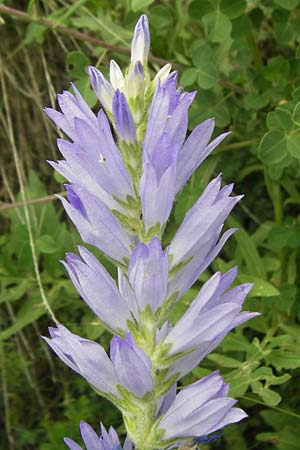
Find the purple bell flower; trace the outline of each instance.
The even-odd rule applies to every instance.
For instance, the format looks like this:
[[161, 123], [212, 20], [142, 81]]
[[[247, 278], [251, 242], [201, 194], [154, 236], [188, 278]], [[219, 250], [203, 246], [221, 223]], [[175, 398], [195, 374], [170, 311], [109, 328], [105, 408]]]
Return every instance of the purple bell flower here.
[[72, 88], [75, 94], [75, 96], [70, 93], [69, 91], [65, 91], [57, 96], [59, 106], [62, 112], [61, 113], [51, 108], [44, 108], [45, 112], [52, 121], [67, 135], [75, 142], [77, 138], [74, 128], [74, 119], [79, 118], [83, 120], [92, 127], [96, 126], [97, 121], [96, 117], [81, 95], [78, 90], [74, 84], [72, 84]]
[[[83, 442], [84, 442], [86, 450], [117, 450], [115, 449], [124, 450], [133, 450], [133, 444], [127, 436], [122, 447], [117, 434], [113, 427], [110, 427], [108, 433], [102, 423], [100, 424], [101, 430], [100, 437], [97, 434], [89, 424], [81, 420], [80, 426], [80, 430]], [[70, 438], [65, 438], [64, 441], [70, 450], [82, 450], [82, 448]]]
[[144, 154], [143, 172], [140, 183], [139, 190], [142, 202], [142, 207], [143, 219], [146, 231], [158, 224], [162, 230], [171, 212], [175, 194], [176, 160], [176, 155], [166, 132], [160, 138], [156, 144], [153, 153], [149, 156]]
[[230, 133], [224, 133], [217, 137], [209, 145], [208, 143], [211, 137], [215, 125], [214, 119], [207, 119], [207, 120], [198, 125], [192, 132], [178, 153], [176, 177], [176, 193], [180, 191], [193, 173], [207, 157]]
[[236, 267], [223, 275], [217, 273], [213, 276], [205, 283], [197, 296], [184, 314], [166, 336], [164, 342], [166, 344], [172, 344], [169, 353], [170, 357], [183, 352], [189, 353], [174, 361], [172, 365], [170, 373], [179, 373], [180, 378], [195, 368], [207, 354], [213, 351], [230, 330], [259, 314], [255, 313], [241, 312], [243, 303], [252, 286], [251, 284], [246, 284], [235, 287], [228, 291], [227, 290], [237, 275]]
[[124, 339], [114, 336], [110, 343], [110, 357], [113, 363], [116, 378], [121, 385], [130, 392], [134, 393], [137, 397], [142, 397], [147, 393], [152, 391], [154, 386], [151, 371], [151, 366], [152, 364], [150, 359], [140, 348], [136, 346], [129, 332]]
[[67, 328], [62, 325], [58, 324], [56, 328], [49, 328], [51, 339], [44, 337], [43, 338], [64, 363], [73, 370], [78, 373], [100, 392], [119, 398], [120, 395], [117, 389], [117, 379], [114, 372], [113, 365], [102, 346], [92, 341], [83, 338], [70, 332]]
[[62, 261], [75, 287], [80, 295], [102, 322], [115, 332], [128, 332], [127, 321], [133, 318], [126, 302], [120, 293], [114, 280], [100, 263], [96, 257], [83, 247], [78, 247], [81, 258], [75, 254], [69, 253], [66, 256], [66, 261]]
[[148, 304], [154, 313], [166, 298], [168, 282], [168, 271], [169, 265], [168, 258], [168, 254], [163, 252], [159, 238], [152, 238], [148, 245], [141, 243], [137, 245], [131, 255], [128, 269], [129, 281], [135, 295], [136, 302], [140, 311], [144, 311]]
[[92, 341], [83, 338], [72, 333], [62, 325], [58, 324], [56, 328], [49, 328], [51, 339], [44, 337], [43, 338], [62, 361], [88, 381], [97, 390], [111, 398], [120, 399], [121, 396], [117, 387], [119, 385], [130, 393], [138, 397], [142, 397], [147, 393], [153, 391], [153, 382], [151, 372], [151, 360], [134, 342], [129, 332], [124, 339], [115, 336], [111, 339], [110, 348], [110, 359], [102, 346]]
[[96, 246], [112, 259], [123, 264], [129, 259], [131, 250], [132, 239], [127, 233], [105, 204], [99, 199], [91, 195], [84, 189], [76, 185], [72, 185], [67, 188], [68, 201], [62, 197], [59, 197], [67, 213], [76, 227], [83, 241], [89, 244]]
[[50, 162], [51, 165], [70, 182], [78, 185], [84, 188], [89, 192], [99, 198], [111, 209], [115, 209], [124, 212], [124, 210], [115, 199], [116, 197], [125, 202], [128, 195], [134, 197], [134, 192], [132, 182], [124, 165], [118, 149], [116, 146], [112, 136], [109, 124], [102, 110], [100, 110], [96, 122], [93, 126], [81, 118], [74, 116], [73, 125], [72, 136], [74, 143], [61, 139], [57, 141], [58, 147], [65, 160], [56, 162]]
[[169, 253], [171, 257], [171, 269], [183, 263], [187, 263], [178, 271], [170, 281], [169, 286], [169, 296], [177, 292], [179, 299], [191, 286], [208, 266], [220, 251], [226, 241], [235, 230], [233, 229], [227, 231], [218, 242], [219, 237], [225, 220], [235, 205], [243, 196], [230, 197], [234, 185], [227, 185], [221, 189], [221, 177], [219, 176], [210, 182], [200, 197], [193, 206], [186, 214], [169, 247]]
[[214, 372], [208, 376], [182, 389], [177, 395], [175, 399], [159, 423], [159, 429], [164, 430], [163, 440], [168, 440], [189, 438], [195, 436], [206, 435], [215, 431], [229, 424], [237, 422], [247, 417], [246, 413], [242, 410], [238, 408], [233, 408], [236, 401], [227, 397], [229, 386], [224, 383], [218, 372]]

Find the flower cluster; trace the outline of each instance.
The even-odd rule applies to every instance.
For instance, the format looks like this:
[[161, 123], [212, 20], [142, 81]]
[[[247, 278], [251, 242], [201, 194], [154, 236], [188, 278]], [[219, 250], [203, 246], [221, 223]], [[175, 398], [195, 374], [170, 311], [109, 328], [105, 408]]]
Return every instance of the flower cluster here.
[[[163, 249], [162, 237], [176, 195], [207, 156], [227, 136], [226, 132], [210, 142], [214, 127], [213, 119], [207, 120], [196, 127], [187, 139], [188, 111], [196, 93], [184, 93], [177, 85], [177, 75], [168, 63], [151, 79], [147, 63], [150, 41], [147, 17], [143, 15], [137, 23], [132, 43], [131, 62], [124, 76], [116, 61], [110, 61], [110, 82], [94, 67], [89, 68], [91, 84], [103, 107], [95, 116], [76, 88], [57, 97], [61, 112], [46, 107], [46, 113], [70, 139], [58, 139], [58, 147], [64, 159], [50, 164], [69, 181], [66, 187], [67, 199], [61, 197], [62, 203], [84, 242], [98, 248], [118, 267], [117, 283], [90, 251], [80, 246], [78, 255], [69, 253], [63, 263], [78, 293], [100, 320], [115, 336], [111, 339], [109, 356], [100, 344], [76, 335], [60, 324], [50, 330], [50, 338], [44, 338], [57, 355], [71, 368], [87, 380], [97, 392], [111, 401], [121, 410], [128, 436], [123, 448], [129, 450], [134, 446], [140, 450], [162, 449], [205, 440], [205, 436], [231, 423], [238, 422], [247, 415], [240, 409], [233, 407], [236, 401], [228, 397], [228, 387], [219, 374], [215, 372], [177, 392], [177, 381], [197, 366], [204, 357], [215, 348], [230, 330], [257, 314], [241, 312], [243, 302], [251, 286], [246, 284], [230, 288], [237, 275], [235, 267], [224, 274], [217, 273], [207, 281], [178, 323], [172, 325], [168, 320], [171, 308], [193, 284], [218, 254], [235, 229], [222, 233], [224, 221], [241, 197], [232, 196], [233, 185], [221, 186], [221, 175], [212, 180], [186, 215], [168, 247]], [[102, 426], [100, 438], [86, 423], [81, 423], [81, 433], [87, 450], [122, 448], [114, 430], [108, 432]], [[65, 442], [71, 450], [81, 449], [73, 440], [66, 438]]]

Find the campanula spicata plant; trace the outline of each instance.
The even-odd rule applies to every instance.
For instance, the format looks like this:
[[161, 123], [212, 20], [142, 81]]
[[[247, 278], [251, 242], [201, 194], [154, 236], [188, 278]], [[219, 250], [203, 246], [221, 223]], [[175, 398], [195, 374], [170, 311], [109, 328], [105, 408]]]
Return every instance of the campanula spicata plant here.
[[[116, 61], [110, 63], [110, 82], [94, 67], [89, 68], [91, 84], [103, 108], [95, 115], [73, 85], [74, 95], [67, 91], [57, 97], [61, 112], [46, 108], [46, 113], [59, 126], [69, 139], [58, 139], [58, 147], [64, 159], [50, 164], [70, 182], [66, 185], [67, 199], [61, 198], [64, 208], [76, 227], [83, 241], [98, 248], [118, 267], [118, 285], [90, 250], [78, 247], [78, 254], [67, 254], [64, 264], [75, 287], [82, 298], [102, 322], [114, 335], [111, 340], [109, 356], [100, 344], [76, 335], [60, 324], [50, 330], [50, 338], [44, 338], [57, 355], [71, 368], [82, 376], [98, 393], [111, 401], [122, 413], [127, 434], [123, 449], [153, 450], [209, 441], [209, 435], [227, 425], [245, 419], [246, 413], [233, 405], [237, 402], [228, 396], [229, 387], [218, 373], [214, 372], [202, 379], [177, 391], [177, 381], [199, 364], [205, 356], [215, 348], [230, 330], [257, 315], [242, 311], [242, 304], [252, 285], [246, 284], [230, 288], [237, 275], [236, 267], [223, 274], [217, 273], [207, 281], [179, 321], [172, 326], [169, 321], [170, 311], [214, 259], [235, 230], [222, 231], [226, 218], [241, 197], [232, 195], [233, 185], [221, 186], [221, 175], [211, 181], [200, 197], [188, 212], [168, 248], [162, 247], [162, 237], [173, 206], [174, 198], [197, 168], [228, 133], [223, 134], [210, 142], [215, 120], [210, 119], [198, 125], [187, 138], [188, 110], [195, 96], [177, 87], [177, 72], [172, 72], [169, 63], [151, 79], [147, 62], [150, 44], [148, 19], [144, 14], [137, 23], [132, 43], [131, 62], [124, 75]], [[81, 423], [81, 434], [87, 450], [122, 448], [114, 429], [107, 432], [102, 425], [100, 437], [85, 423]], [[81, 449], [73, 440], [66, 438], [65, 442], [71, 450]]]

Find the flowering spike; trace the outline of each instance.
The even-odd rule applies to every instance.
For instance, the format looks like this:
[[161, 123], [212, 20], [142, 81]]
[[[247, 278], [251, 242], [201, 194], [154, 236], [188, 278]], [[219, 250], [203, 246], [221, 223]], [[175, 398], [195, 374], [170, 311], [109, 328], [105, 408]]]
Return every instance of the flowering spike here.
[[[178, 75], [167, 63], [151, 81], [147, 64], [150, 42], [148, 19], [143, 14], [136, 25], [132, 42], [131, 62], [123, 74], [116, 61], [110, 61], [110, 82], [94, 67], [89, 68], [92, 87], [105, 110], [94, 114], [76, 88], [58, 95], [59, 112], [48, 108], [44, 111], [71, 140], [58, 139], [58, 147], [65, 160], [49, 163], [67, 179], [67, 199], [61, 197], [62, 203], [84, 242], [96, 246], [117, 266], [118, 284], [98, 261], [85, 247], [79, 247], [79, 256], [68, 252], [63, 263], [78, 293], [103, 323], [116, 335], [110, 341], [110, 358], [101, 345], [75, 335], [61, 325], [49, 330], [51, 338], [44, 338], [57, 355], [70, 367], [82, 376], [102, 395], [109, 399], [121, 410], [128, 435], [123, 446], [123, 450], [141, 449], [146, 450], [171, 448], [175, 445], [191, 447], [203, 442], [210, 442], [214, 431], [247, 417], [243, 411], [233, 407], [236, 401], [228, 397], [228, 387], [218, 373], [213, 373], [177, 393], [177, 380], [195, 368], [209, 352], [213, 351], [230, 330], [258, 314], [242, 311], [242, 304], [252, 285], [244, 284], [230, 288], [237, 275], [236, 267], [224, 274], [216, 273], [202, 287], [179, 321], [172, 326], [169, 320], [171, 308], [195, 282], [218, 254], [235, 229], [229, 229], [222, 235], [225, 219], [242, 196], [232, 196], [233, 184], [221, 186], [221, 175], [210, 182], [200, 197], [188, 211], [167, 248], [163, 248], [161, 239], [172, 209], [174, 198], [193, 173], [211, 152], [229, 134], [225, 132], [211, 141], [215, 119], [208, 119], [196, 127], [186, 140], [189, 108], [196, 93], [187, 93], [177, 86]], [[107, 430], [101, 423], [101, 436], [97, 435], [87, 423], [81, 422], [81, 434], [87, 450], [122, 450], [118, 437], [114, 429]], [[67, 437], [65, 441], [70, 450], [80, 450], [80, 446]]]

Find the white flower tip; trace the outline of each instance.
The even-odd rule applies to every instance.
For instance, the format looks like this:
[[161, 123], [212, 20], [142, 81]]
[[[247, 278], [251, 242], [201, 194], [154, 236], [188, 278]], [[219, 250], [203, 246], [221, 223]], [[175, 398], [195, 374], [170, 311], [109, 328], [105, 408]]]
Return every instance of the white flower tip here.
[[160, 69], [156, 75], [154, 79], [154, 84], [156, 85], [159, 80], [160, 83], [164, 83], [166, 80], [170, 72], [172, 67], [170, 63], [168, 63]]
[[110, 80], [111, 84], [115, 90], [119, 89], [121, 91], [124, 86], [124, 77], [122, 72], [118, 64], [113, 60], [111, 60], [110, 63]]
[[147, 15], [143, 14], [138, 21], [135, 27], [134, 34], [131, 47], [131, 59], [132, 63], [139, 61], [146, 62], [148, 58], [149, 51], [150, 45], [150, 40], [149, 25]]

